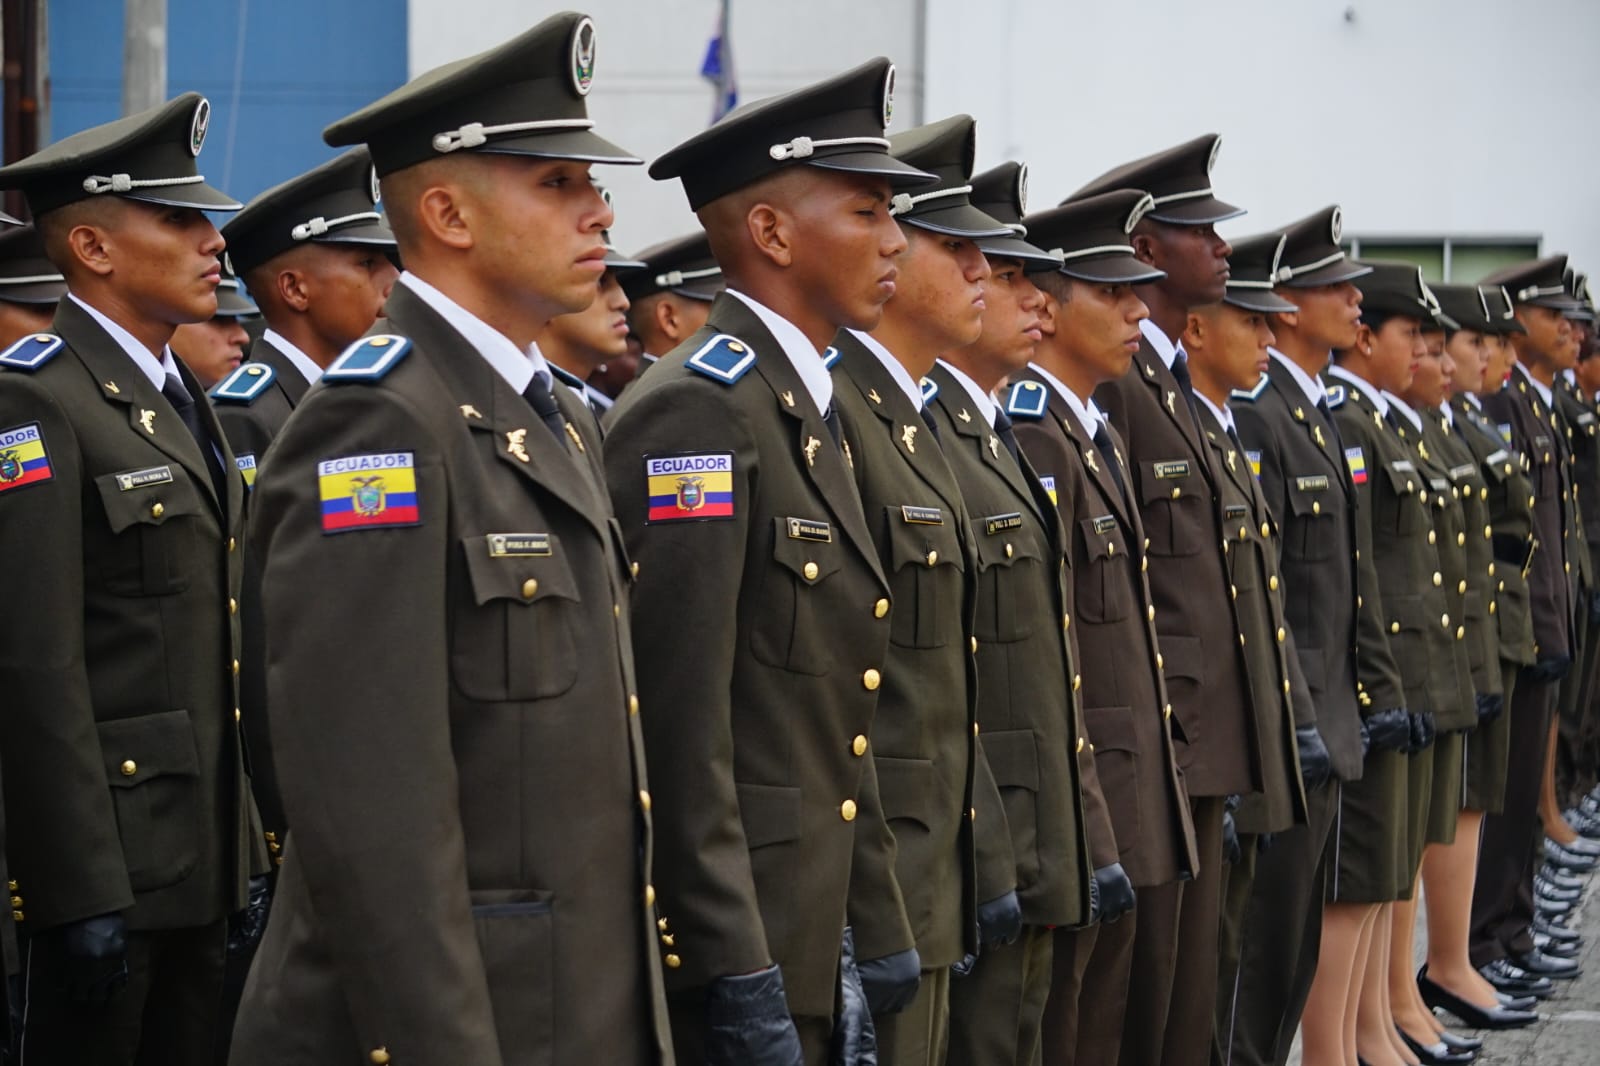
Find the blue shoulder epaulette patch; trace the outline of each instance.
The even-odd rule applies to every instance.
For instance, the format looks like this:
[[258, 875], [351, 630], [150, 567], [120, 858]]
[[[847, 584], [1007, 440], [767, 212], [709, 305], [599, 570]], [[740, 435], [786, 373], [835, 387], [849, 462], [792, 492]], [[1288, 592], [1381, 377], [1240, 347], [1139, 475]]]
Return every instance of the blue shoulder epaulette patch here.
[[925, 377], [920, 380], [921, 395], [925, 405], [931, 403], [937, 396], [940, 390], [939, 384], [930, 378]]
[[587, 390], [584, 381], [572, 373], [552, 363], [546, 363], [554, 379], [570, 387], [586, 394]]
[[35, 333], [22, 338], [0, 354], [0, 365], [16, 369], [32, 371], [47, 363], [62, 347], [65, 342], [58, 336], [46, 333]]
[[716, 334], [685, 362], [687, 367], [722, 383], [730, 385], [736, 382], [756, 363], [755, 353], [743, 342], [727, 334]]
[[1248, 390], [1232, 390], [1231, 395], [1232, 400], [1253, 402], [1263, 395], [1270, 381], [1269, 377], [1263, 373], [1254, 387]]
[[412, 347], [409, 339], [397, 335], [383, 334], [366, 337], [350, 345], [328, 368], [321, 377], [332, 383], [377, 381], [389, 372], [408, 354]]
[[1019, 381], [1011, 386], [1006, 399], [1005, 409], [1008, 415], [1033, 420], [1041, 419], [1047, 410], [1048, 402], [1048, 394], [1043, 384], [1031, 381]]
[[1346, 386], [1337, 384], [1326, 386], [1325, 393], [1330, 410], [1335, 409], [1343, 405], [1347, 398]]
[[265, 392], [275, 378], [275, 373], [269, 365], [256, 362], [246, 362], [239, 366], [212, 390], [209, 395], [214, 402], [248, 405]]
[[837, 347], [830, 346], [823, 350], [822, 357], [823, 363], [825, 368], [831, 371], [841, 357], [842, 353]]

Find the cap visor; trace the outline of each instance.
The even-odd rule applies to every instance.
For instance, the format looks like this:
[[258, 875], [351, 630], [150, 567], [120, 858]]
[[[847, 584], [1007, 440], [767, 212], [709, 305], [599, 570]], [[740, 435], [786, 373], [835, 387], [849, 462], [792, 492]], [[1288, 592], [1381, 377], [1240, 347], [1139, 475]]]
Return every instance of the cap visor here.
[[27, 304], [55, 304], [66, 294], [67, 289], [65, 281], [32, 282], [19, 284], [7, 284], [0, 278], [0, 301]]
[[393, 232], [386, 224], [380, 221], [365, 221], [358, 224], [338, 227], [326, 233], [312, 238], [313, 243], [326, 244], [346, 244], [394, 246], [396, 242]]
[[1297, 274], [1288, 280], [1279, 283], [1279, 287], [1294, 288], [1311, 288], [1331, 285], [1353, 280], [1372, 273], [1372, 268], [1347, 257], [1341, 260], [1302, 275]]
[[165, 206], [188, 207], [209, 211], [236, 211], [242, 209], [243, 205], [203, 182], [196, 183], [155, 187], [147, 189], [137, 188], [127, 193], [114, 194], [126, 198]]
[[972, 238], [995, 238], [1013, 234], [1010, 228], [984, 212], [969, 204], [955, 204], [947, 207], [937, 208], [924, 212], [895, 216], [898, 222], [945, 235]]
[[1147, 213], [1147, 217], [1163, 223], [1179, 225], [1199, 225], [1215, 223], [1242, 216], [1246, 211], [1208, 195], [1189, 199], [1181, 199], [1158, 205]]
[[648, 269], [648, 264], [640, 260], [632, 259], [608, 249], [605, 256], [604, 263], [608, 271], [619, 273], [633, 272]]
[[814, 156], [806, 161], [807, 165], [834, 170], [878, 176], [885, 178], [896, 188], [924, 186], [938, 181], [937, 176], [929, 174], [899, 160], [885, 152], [862, 151], [843, 153], [821, 157]]
[[980, 239], [977, 243], [980, 249], [986, 256], [1017, 259], [1023, 263], [1025, 272], [1030, 272], [1060, 269], [1062, 262], [1060, 258], [1015, 236]]
[[626, 165], [639, 165], [644, 161], [589, 130], [568, 130], [559, 132], [520, 136], [497, 137], [472, 150], [485, 153], [521, 155], [540, 158], [565, 159], [587, 162]]
[[1223, 302], [1246, 311], [1266, 313], [1289, 313], [1298, 311], [1298, 306], [1277, 296], [1271, 290], [1228, 286], [1223, 298]]
[[219, 288], [217, 292], [218, 302], [216, 316], [227, 317], [241, 317], [255, 315], [260, 313], [258, 306], [236, 290], [227, 288]]
[[1156, 269], [1128, 254], [1117, 253], [1065, 260], [1060, 267], [1061, 272], [1078, 280], [1108, 284], [1137, 284], [1157, 281], [1166, 277], [1165, 272]]
[[19, 225], [23, 224], [20, 220], [0, 210], [0, 223]]

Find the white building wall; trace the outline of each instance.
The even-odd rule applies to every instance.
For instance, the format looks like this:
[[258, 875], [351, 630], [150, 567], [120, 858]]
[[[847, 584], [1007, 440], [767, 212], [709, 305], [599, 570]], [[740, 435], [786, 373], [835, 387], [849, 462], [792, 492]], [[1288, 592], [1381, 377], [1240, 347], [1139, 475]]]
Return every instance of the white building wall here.
[[[828, 76], [878, 53], [894, 57], [900, 71], [895, 129], [962, 110], [979, 118], [979, 165], [1020, 157], [1030, 163], [1033, 207], [1049, 205], [1112, 165], [1214, 129], [1225, 136], [1214, 179], [1221, 196], [1250, 210], [1223, 230], [1233, 236], [1287, 222], [1332, 201], [1344, 204], [1347, 233], [1360, 236], [1534, 237], [1600, 276], [1600, 129], [1600, 3], [1590, 0], [1046, 0], [733, 0], [732, 36], [742, 102]], [[648, 160], [707, 124], [713, 91], [697, 74], [716, 16], [717, 0], [592, 0], [575, 4], [595, 17], [601, 42], [591, 110], [600, 131]], [[561, 7], [522, 0], [409, 0], [411, 67], [413, 74], [500, 42]], [[637, 168], [603, 167], [597, 173], [617, 194], [616, 241], [629, 250], [683, 231], [693, 224], [676, 183], [654, 184]]]

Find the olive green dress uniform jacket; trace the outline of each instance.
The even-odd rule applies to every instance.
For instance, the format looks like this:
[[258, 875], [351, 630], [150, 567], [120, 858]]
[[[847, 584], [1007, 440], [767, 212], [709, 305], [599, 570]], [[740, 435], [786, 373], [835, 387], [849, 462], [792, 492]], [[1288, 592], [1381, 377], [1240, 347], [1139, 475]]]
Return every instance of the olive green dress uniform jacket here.
[[1562, 424], [1570, 465], [1569, 472], [1573, 502], [1574, 528], [1572, 544], [1572, 570], [1580, 587], [1590, 589], [1596, 588], [1596, 578], [1591, 551], [1578, 549], [1580, 544], [1586, 549], [1600, 537], [1600, 520], [1595, 515], [1600, 506], [1600, 439], [1596, 435], [1600, 422], [1591, 403], [1586, 403], [1576, 387], [1561, 376], [1556, 377], [1552, 391], [1555, 411]]
[[[131, 930], [203, 927], [243, 906], [247, 876], [264, 867], [236, 721], [240, 560], [245, 490], [215, 419], [203, 402], [196, 409], [219, 449], [226, 476], [226, 499], [218, 499], [202, 453], [173, 408], [113, 338], [82, 307], [63, 299], [53, 325], [64, 346], [31, 371], [7, 368], [0, 376], [0, 432], [34, 426], [48, 460], [49, 479], [0, 491], [0, 555], [7, 559], [9, 600], [25, 611], [0, 647], [0, 751], [4, 751], [8, 857], [21, 919], [37, 930], [109, 912], [123, 912]], [[179, 375], [193, 397], [203, 395], [195, 378], [179, 363]]]
[[[839, 356], [833, 367], [834, 407], [841, 417], [851, 469], [893, 601], [889, 646], [870, 737], [883, 812], [895, 839], [895, 872], [915, 945], [926, 970], [951, 965], [975, 949], [976, 855], [973, 828], [978, 678], [973, 641], [979, 563], [966, 504], [939, 441], [928, 431], [920, 413], [874, 353], [847, 330], [834, 339]], [[899, 925], [882, 895], [853, 891], [849, 911], [860, 959], [878, 958], [894, 945], [882, 935]], [[1009, 840], [1003, 821], [987, 830]], [[1015, 885], [1013, 865], [999, 894]], [[996, 795], [989, 810], [1001, 809]]]
[[[412, 347], [377, 380], [323, 381], [309, 393], [273, 446], [253, 499], [252, 535], [264, 561], [270, 715], [292, 838], [280, 875], [272, 915], [241, 1003], [230, 1062], [257, 1066], [355, 1061], [382, 1047], [396, 1063], [563, 1064], [672, 1062], [650, 890], [651, 814], [630, 647], [627, 562], [601, 481], [596, 439], [579, 434], [585, 449], [553, 436], [527, 402], [447, 322], [402, 283], [387, 301], [388, 326]], [[319, 472], [324, 460], [400, 453], [411, 456], [416, 512], [391, 526], [324, 533], [322, 499], [349, 499], [350, 488]], [[576, 424], [582, 412], [556, 389], [565, 418]]]
[[[731, 293], [716, 297], [708, 324], [624, 392], [609, 419], [604, 457], [613, 501], [640, 572], [633, 598], [645, 738], [658, 802], [657, 891], [673, 940], [668, 989], [685, 1000], [701, 995], [710, 981], [779, 964], [792, 1014], [831, 1017], [857, 832], [887, 840], [868, 741], [892, 623], [887, 588], [847, 463], [790, 360], [756, 314]], [[715, 521], [649, 521], [646, 456], [731, 455], [733, 517]], [[731, 382], [708, 376], [686, 365], [721, 334], [754, 358]], [[894, 886], [887, 867], [877, 883]]]
[[1256, 834], [1280, 832], [1309, 819], [1294, 730], [1301, 724], [1314, 724], [1315, 716], [1283, 608], [1283, 591], [1278, 558], [1282, 531], [1271, 514], [1245, 454], [1236, 447], [1214, 414], [1201, 402], [1198, 415], [1210, 449], [1223, 523], [1220, 532], [1244, 655], [1246, 675], [1258, 713], [1255, 724], [1261, 732], [1256, 742], [1263, 755], [1261, 792], [1244, 797], [1235, 816], [1238, 831]]
[[1356, 678], [1356, 491], [1339, 435], [1329, 411], [1310, 403], [1290, 370], [1273, 357], [1263, 381], [1252, 392], [1236, 394], [1230, 406], [1252, 467], [1258, 465], [1257, 483], [1280, 529], [1277, 560], [1288, 594], [1283, 607], [1315, 716], [1315, 724], [1329, 751], [1334, 774], [1342, 781], [1359, 780], [1364, 768]]
[[[243, 649], [240, 683], [240, 704], [247, 762], [267, 844], [276, 865], [281, 863], [287, 824], [274, 763], [266, 701], [267, 684], [266, 671], [265, 620], [260, 595], [260, 564], [247, 543], [241, 613]], [[256, 338], [242, 367], [248, 375], [252, 363], [271, 372], [270, 383], [247, 401], [234, 401], [213, 396], [212, 403], [248, 486], [253, 490], [255, 476], [273, 440], [311, 387], [298, 367], [266, 338]]]
[[[1043, 480], [1054, 485], [1077, 609], [1070, 627], [1078, 632], [1079, 661], [1090, 667], [1082, 673], [1081, 694], [1085, 728], [1123, 866], [1135, 887], [1162, 885], [1194, 876], [1199, 860], [1184, 780], [1177, 767], [1171, 707], [1167, 700], [1154, 622], [1156, 611], [1145, 577], [1144, 530], [1137, 510], [1121, 491], [1065, 401], [1031, 370], [1014, 377], [1013, 391], [1030, 382], [1046, 391], [1049, 403], [1041, 418], [1026, 419], [1008, 402], [1019, 445]], [[1120, 457], [1123, 448], [1114, 429], [1109, 430]], [[1123, 461], [1124, 484], [1134, 485]]]
[[[1461, 623], [1457, 668], [1464, 667], [1457, 684], [1462, 690], [1463, 705], [1458, 716], [1439, 716], [1436, 722], [1439, 729], [1474, 729], [1477, 723], [1475, 695], [1499, 693], [1497, 641], [1489, 606], [1493, 601], [1492, 531], [1488, 513], [1488, 491], [1479, 465], [1461, 437], [1437, 410], [1419, 411], [1424, 421], [1423, 440], [1436, 464], [1448, 474], [1453, 514], [1458, 509], [1461, 526], [1446, 542], [1442, 532], [1439, 551], [1447, 591], [1453, 587], [1460, 596]], [[1455, 578], [1452, 572], [1460, 568], [1462, 574]]]
[[1092, 767], [1092, 756], [1076, 749], [1082, 729], [1078, 692], [1071, 685], [1078, 672], [1068, 639], [1065, 555], [1059, 516], [1025, 455], [1015, 462], [959, 382], [944, 367], [936, 365], [927, 377], [936, 387], [929, 405], [939, 427], [943, 449], [966, 500], [977, 545], [978, 717], [985, 757], [1004, 803], [1024, 921], [1031, 925], [1065, 927], [1081, 925], [1089, 920], [1089, 886], [1094, 868], [1089, 853], [1084, 794], [1087, 788], [1099, 789], [1097, 777], [1084, 781], [1083, 766]]
[[1536, 662], [1575, 657], [1574, 601], [1568, 552], [1574, 547], [1569, 465], [1566, 458], [1564, 435], [1559, 432], [1554, 413], [1541, 400], [1522, 366], [1514, 365], [1509, 384], [1499, 392], [1482, 398], [1485, 414], [1498, 424], [1509, 428], [1510, 443], [1528, 459], [1527, 472], [1533, 487], [1533, 555], [1526, 573], [1534, 635]]
[[1168, 693], [1177, 725], [1178, 757], [1189, 793], [1200, 798], [1261, 791], [1263, 754], [1237, 635], [1239, 631], [1217, 536], [1222, 521], [1207, 443], [1201, 438], [1176, 379], [1147, 339], [1143, 339], [1128, 374], [1097, 389], [1094, 397], [1127, 444], [1128, 485], [1150, 544], [1148, 582], [1154, 601]]

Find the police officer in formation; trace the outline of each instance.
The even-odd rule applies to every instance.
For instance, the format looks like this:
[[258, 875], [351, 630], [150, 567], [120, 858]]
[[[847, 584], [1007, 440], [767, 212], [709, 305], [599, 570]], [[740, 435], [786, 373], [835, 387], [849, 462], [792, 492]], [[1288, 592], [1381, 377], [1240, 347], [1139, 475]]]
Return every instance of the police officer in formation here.
[[[886, 58], [737, 110], [654, 161], [651, 177], [679, 182], [703, 229], [623, 257], [594, 167], [642, 162], [596, 133], [585, 104], [596, 75], [593, 20], [566, 12], [484, 53], [432, 70], [323, 131], [345, 153], [258, 196], [218, 232], [203, 212], [239, 209], [197, 169], [211, 108], [198, 94], [69, 137], [0, 171], [35, 218], [0, 234], [0, 542], [25, 619], [0, 649], [1, 856], [13, 914], [0, 933], [12, 1051], [41, 1063], [369, 1063], [1002, 1066], [1284, 1063], [1298, 1029], [1311, 1066], [1471, 1062], [1483, 1041], [1450, 1033], [1434, 1010], [1488, 1030], [1531, 1024], [1582, 948], [1567, 920], [1600, 853], [1596, 775], [1600, 393], [1587, 282], [1558, 255], [1509, 267], [1476, 284], [1429, 287], [1416, 265], [1350, 260], [1337, 205], [1231, 244], [1214, 227], [1243, 213], [1213, 193], [1214, 133], [1112, 168], [1053, 208], [1027, 215], [1027, 166], [1014, 160], [974, 176], [978, 126], [962, 114], [889, 137], [896, 69]], [[639, 345], [639, 375], [609, 409], [585, 378]], [[1424, 884], [1429, 963], [1413, 977], [1410, 940]], [[237, 318], [257, 307], [261, 327], [235, 370]]]

